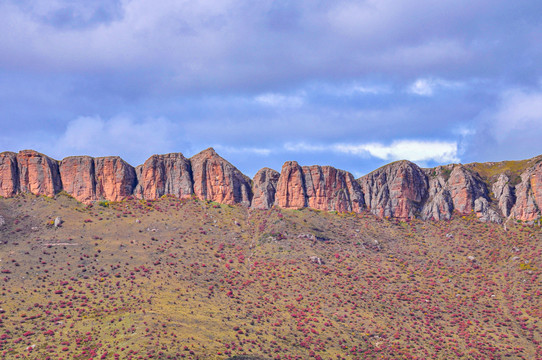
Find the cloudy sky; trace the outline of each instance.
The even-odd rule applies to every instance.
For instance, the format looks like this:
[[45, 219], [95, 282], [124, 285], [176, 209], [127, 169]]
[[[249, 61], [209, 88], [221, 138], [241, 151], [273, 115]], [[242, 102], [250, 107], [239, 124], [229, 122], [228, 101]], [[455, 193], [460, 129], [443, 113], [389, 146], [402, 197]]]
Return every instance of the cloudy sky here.
[[58, 159], [71, 155], [119, 155], [135, 166], [154, 153], [181, 152], [188, 157], [210, 146], [248, 175], [265, 166], [280, 170], [283, 161], [296, 160], [303, 165], [321, 164], [346, 169], [359, 176], [396, 159], [408, 159], [426, 167], [444, 163], [528, 158], [542, 153], [542, 3], [537, 0], [368, 0], [364, 1], [278, 0], [37, 0], [1, 0], [0, 11], [0, 151], [32, 148]]

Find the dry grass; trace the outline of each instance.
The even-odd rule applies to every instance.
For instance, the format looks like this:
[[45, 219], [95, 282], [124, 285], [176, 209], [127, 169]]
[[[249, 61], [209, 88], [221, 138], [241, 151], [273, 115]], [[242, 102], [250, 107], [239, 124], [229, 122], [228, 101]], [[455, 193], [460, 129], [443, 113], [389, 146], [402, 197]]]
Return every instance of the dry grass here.
[[[0, 231], [0, 309], [0, 359], [42, 359], [226, 359], [244, 355], [262, 359], [405, 359], [496, 358], [533, 359], [542, 357], [540, 324], [542, 307], [540, 279], [542, 241], [540, 228], [521, 224], [509, 225], [508, 233], [496, 224], [483, 224], [470, 217], [458, 217], [448, 222], [434, 222], [382, 220], [367, 214], [336, 214], [306, 209], [257, 211], [194, 200], [166, 198], [154, 202], [130, 201], [87, 208], [65, 195], [54, 199], [28, 195], [0, 200], [0, 211], [8, 222]], [[48, 224], [58, 215], [65, 221], [59, 229]], [[313, 263], [309, 256], [319, 257], [324, 264]]]

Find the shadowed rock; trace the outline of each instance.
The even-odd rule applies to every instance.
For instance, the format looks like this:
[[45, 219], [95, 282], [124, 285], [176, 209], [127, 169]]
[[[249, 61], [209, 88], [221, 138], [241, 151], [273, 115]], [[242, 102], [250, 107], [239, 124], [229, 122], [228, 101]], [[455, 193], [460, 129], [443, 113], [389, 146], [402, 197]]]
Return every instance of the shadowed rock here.
[[534, 166], [526, 170], [521, 176], [521, 182], [515, 187], [516, 200], [515, 204], [511, 210], [511, 217], [524, 221], [530, 221], [535, 220], [541, 217], [542, 201], [542, 163], [539, 163]]
[[179, 198], [185, 198], [190, 197], [193, 192], [193, 185], [191, 175], [191, 165], [189, 160], [180, 153], [172, 153], [161, 155], [153, 155], [141, 165], [136, 168], [138, 184], [134, 192], [136, 197], [150, 200], [159, 198], [164, 195], [173, 195]]
[[253, 194], [251, 208], [260, 209], [268, 209], [272, 207], [274, 203], [277, 185], [280, 175], [277, 171], [269, 168], [263, 168], [258, 171], [254, 177], [252, 190]]
[[18, 192], [19, 188], [19, 181], [17, 161], [17, 154], [10, 152], [4, 152], [0, 154], [0, 196], [7, 197], [13, 196]]
[[365, 198], [365, 204], [373, 214], [382, 217], [395, 217], [401, 219], [413, 218], [421, 211], [424, 200], [428, 193], [428, 181], [423, 171], [416, 164], [404, 160], [392, 163], [374, 171], [358, 180]]

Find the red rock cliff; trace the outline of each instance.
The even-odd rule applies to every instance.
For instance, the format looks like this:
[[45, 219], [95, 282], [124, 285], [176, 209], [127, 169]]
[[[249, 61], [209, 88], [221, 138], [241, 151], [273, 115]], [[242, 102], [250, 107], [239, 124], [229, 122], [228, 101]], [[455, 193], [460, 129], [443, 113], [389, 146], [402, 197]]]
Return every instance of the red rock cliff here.
[[524, 221], [538, 220], [542, 215], [541, 211], [542, 209], [542, 162], [526, 170], [521, 176], [521, 181], [515, 188], [516, 201], [511, 210], [511, 217]]
[[191, 165], [189, 160], [180, 153], [171, 153], [163, 155], [153, 155], [142, 165], [137, 167], [136, 171], [138, 179], [138, 184], [135, 190], [136, 197], [143, 199], [157, 199], [164, 195], [173, 195], [180, 198], [190, 197], [193, 192], [193, 184], [191, 174]]
[[371, 173], [358, 179], [365, 198], [365, 203], [372, 213], [381, 217], [388, 216], [402, 219], [413, 218], [421, 211], [424, 201], [428, 193], [428, 184], [427, 179], [423, 171], [416, 165], [408, 161], [397, 161], [374, 171]]
[[351, 174], [345, 171], [336, 169], [329, 166], [307, 166], [301, 167], [296, 161], [291, 161], [284, 164], [278, 181], [275, 197], [275, 204], [280, 207], [285, 208], [296, 208], [308, 207], [320, 210], [329, 211], [354, 211], [358, 212], [362, 210], [363, 206], [363, 198], [360, 186]]
[[12, 152], [4, 152], [0, 154], [0, 196], [7, 197], [13, 196], [18, 192], [19, 188], [19, 181], [17, 161], [16, 154]]
[[16, 157], [18, 166], [19, 182], [19, 188], [21, 192], [27, 192], [39, 195], [53, 196], [62, 190], [62, 185], [59, 172], [58, 162], [44, 155], [32, 150], [23, 150], [18, 153]]
[[60, 162], [60, 175], [62, 180], [63, 188], [65, 191], [79, 201], [87, 204], [97, 200], [96, 189], [95, 167], [94, 158], [87, 156], [72, 156], [64, 159]]
[[238, 169], [218, 155], [211, 147], [193, 156], [190, 160], [193, 182], [193, 189], [196, 196], [201, 199], [213, 201], [226, 204], [239, 204], [249, 207], [252, 198], [251, 187], [251, 182], [249, 178], [241, 173]]
[[103, 199], [113, 201], [120, 201], [127, 198], [132, 195], [137, 180], [134, 168], [119, 157], [115, 156], [109, 157], [94, 158], [95, 166], [96, 190], [96, 197], [99, 199]]

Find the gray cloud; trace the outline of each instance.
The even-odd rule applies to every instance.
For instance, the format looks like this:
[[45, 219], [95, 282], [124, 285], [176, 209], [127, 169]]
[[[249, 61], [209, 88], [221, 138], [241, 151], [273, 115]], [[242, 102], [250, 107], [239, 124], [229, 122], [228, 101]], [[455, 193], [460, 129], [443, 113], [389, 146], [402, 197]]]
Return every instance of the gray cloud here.
[[[95, 155], [118, 153], [136, 164], [155, 152], [181, 151], [189, 155], [213, 144], [229, 154], [232, 162], [253, 172], [256, 166], [280, 167], [282, 161], [291, 160], [292, 152], [284, 151], [283, 145], [304, 143], [314, 147], [338, 144], [382, 144], [386, 152], [403, 139], [419, 143], [428, 140], [457, 145], [456, 151], [430, 161], [480, 161], [531, 156], [539, 151], [539, 113], [542, 49], [538, 34], [542, 33], [542, 4], [535, 2], [444, 0], [371, 1], [206, 0], [198, 1], [151, 0], [111, 1], [78, 1], [58, 0], [43, 2], [9, 0], [0, 3], [0, 106], [2, 110], [0, 144], [5, 149], [35, 148], [59, 157], [83, 151]], [[308, 151], [296, 154], [302, 162], [333, 164], [361, 174], [387, 160], [347, 153]], [[72, 142], [78, 136], [84, 140], [89, 133], [100, 140]], [[125, 128], [124, 135], [112, 130]]]

